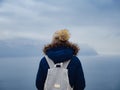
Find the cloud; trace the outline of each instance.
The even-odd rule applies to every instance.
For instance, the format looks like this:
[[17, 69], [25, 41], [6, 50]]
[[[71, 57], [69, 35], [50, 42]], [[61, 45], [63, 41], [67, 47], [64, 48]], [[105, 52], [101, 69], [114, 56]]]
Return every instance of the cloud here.
[[102, 28], [104, 27], [73, 27], [75, 28], [71, 28], [72, 38], [70, 39], [74, 42], [79, 43], [85, 43], [94, 48], [98, 53], [103, 54], [120, 54], [120, 41], [119, 43], [120, 39], [120, 35], [119, 37], [120, 32], [118, 29], [118, 31], [114, 29], [116, 28], [106, 27]]
[[51, 38], [52, 36], [51, 34], [55, 31], [62, 28], [68, 28], [72, 34], [73, 35], [72, 40], [79, 42], [86, 43], [94, 47], [98, 51], [102, 52], [109, 51], [110, 45], [112, 45], [116, 48], [111, 51], [113, 51], [120, 50], [120, 48], [116, 45], [120, 45], [119, 41], [120, 39], [120, 30], [119, 32], [120, 24], [120, 10], [119, 12], [120, 7], [119, 5], [120, 1], [118, 0], [97, 0], [99, 1], [93, 0], [60, 0], [62, 1], [50, 0], [0, 0], [0, 39], [5, 39], [12, 38], [10, 39], [22, 37], [24, 38], [39, 39], [39, 38], [44, 39]]
[[[30, 39], [18, 38], [19, 39], [6, 40], [2, 41], [1, 39], [0, 44], [0, 51], [1, 49], [0, 53], [0, 57], [16, 57], [20, 56], [18, 57], [25, 56], [38, 56], [43, 54], [43, 50], [42, 52], [44, 45], [47, 45], [45, 44], [49, 42], [47, 40], [46, 42], [42, 40], [34, 40]], [[88, 45], [84, 44], [85, 45], [81, 44], [80, 46], [81, 50], [79, 54], [78, 52], [78, 55], [85, 56], [94, 55], [92, 56], [98, 55], [96, 51]]]
[[[12, 22], [13, 20], [15, 25], [16, 23], [19, 28], [23, 26], [24, 23], [24, 27], [28, 27], [31, 26], [31, 24], [33, 28], [37, 27], [38, 28], [42, 27], [43, 29], [47, 29], [44, 27], [57, 26], [67, 26], [72, 25], [70, 26], [83, 25], [87, 25], [85, 26], [94, 25], [113, 25], [111, 26], [117, 25], [118, 22], [119, 24], [119, 18], [118, 20], [119, 14], [120, 13], [116, 11], [115, 13], [111, 12], [110, 11], [108, 7], [106, 11], [106, 7], [105, 7], [102, 9], [97, 7], [102, 7], [112, 2], [111, 1], [111, 0], [107, 1], [109, 0], [103, 1], [104, 0], [99, 1], [91, 0], [79, 0], [81, 1], [75, 0], [73, 4], [73, 2], [72, 0], [68, 1], [69, 0], [61, 1], [57, 2], [53, 0], [54, 1], [48, 1], [50, 0], [45, 1], [33, 0], [16, 0], [18, 1], [12, 0], [6, 0], [5, 4], [3, 4], [2, 11], [1, 13], [5, 16], [1, 16], [4, 17], [6, 16], [4, 14], [7, 13], [8, 17], [6, 15], [7, 18], [11, 19]], [[114, 11], [113, 9], [112, 11]], [[26, 28], [28, 29], [30, 28]], [[111, 14], [112, 13], [114, 14]], [[52, 22], [54, 23], [51, 23]]]
[[[55, 14], [60, 11], [65, 11], [61, 9], [63, 8], [61, 8], [54, 6], [48, 4], [43, 2], [39, 2], [39, 3], [32, 0], [24, 0], [26, 1], [20, 0], [16, 1], [12, 0], [10, 3], [9, 0], [6, 0], [3, 5], [0, 11], [0, 17], [3, 18], [7, 19], [12, 22], [11, 24], [7, 24], [7, 22], [3, 24], [2, 20], [0, 23], [2, 27], [1, 26], [1, 30], [4, 29], [8, 29], [12, 31], [21, 30], [25, 31], [23, 30], [29, 31], [33, 30], [40, 31], [38, 30], [39, 28], [43, 30], [47, 28], [45, 27], [50, 27], [52, 25], [58, 24], [57, 23], [55, 18], [57, 17], [53, 17], [54, 15]], [[53, 16], [49, 16], [52, 15], [51, 12], [52, 14], [53, 12]], [[59, 23], [59, 20], [58, 21]], [[54, 23], [51, 23], [52, 22]]]

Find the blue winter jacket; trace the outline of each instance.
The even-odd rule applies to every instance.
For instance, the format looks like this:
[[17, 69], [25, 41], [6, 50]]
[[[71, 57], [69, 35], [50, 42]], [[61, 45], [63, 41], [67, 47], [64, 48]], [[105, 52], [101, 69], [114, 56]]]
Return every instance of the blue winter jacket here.
[[[61, 46], [63, 47], [50, 48], [52, 49], [47, 50], [46, 54], [49, 58], [53, 60], [54, 63], [58, 63], [63, 62], [70, 59], [71, 60], [67, 68], [68, 70], [69, 84], [70, 82], [71, 87], [73, 87], [73, 90], [84, 90], [85, 86], [85, 80], [83, 71], [81, 63], [77, 56], [73, 55], [74, 50], [71, 48], [65, 47]], [[45, 58], [46, 57], [43, 57], [40, 62], [36, 78], [36, 88], [39, 90], [44, 90], [44, 84], [46, 79], [48, 68], [49, 70], [49, 66]]]

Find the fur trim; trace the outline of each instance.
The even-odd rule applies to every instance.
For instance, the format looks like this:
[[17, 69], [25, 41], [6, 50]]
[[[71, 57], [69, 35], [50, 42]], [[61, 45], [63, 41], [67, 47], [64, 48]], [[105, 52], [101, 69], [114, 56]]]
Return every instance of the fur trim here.
[[78, 53], [80, 49], [77, 44], [72, 43], [68, 41], [66, 42], [62, 42], [56, 43], [52, 43], [44, 46], [43, 51], [46, 55], [47, 50], [55, 47], [64, 46], [70, 48], [72, 48], [74, 51], [73, 55], [77, 55], [77, 53]]

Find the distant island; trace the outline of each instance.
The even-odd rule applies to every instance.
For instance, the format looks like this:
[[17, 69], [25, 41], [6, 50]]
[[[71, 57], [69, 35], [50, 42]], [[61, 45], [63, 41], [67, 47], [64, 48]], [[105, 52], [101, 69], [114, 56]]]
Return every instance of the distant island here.
[[[34, 56], [38, 56], [43, 55], [42, 49], [47, 42], [40, 40], [34, 40], [21, 38], [17, 38], [17, 39], [4, 40], [0, 40], [0, 57], [21, 57]], [[97, 55], [96, 49], [95, 51], [92, 47], [88, 46], [90, 45], [83, 44], [78, 45], [80, 46], [80, 51], [78, 55], [84, 56], [87, 55], [87, 56], [90, 55]]]

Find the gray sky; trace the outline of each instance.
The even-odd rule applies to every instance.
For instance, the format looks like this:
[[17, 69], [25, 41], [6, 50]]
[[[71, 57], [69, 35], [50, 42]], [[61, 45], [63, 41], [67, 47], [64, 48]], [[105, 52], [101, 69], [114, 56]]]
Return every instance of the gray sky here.
[[103, 54], [120, 54], [120, 29], [120, 0], [59, 0], [61, 1], [53, 0], [0, 0], [0, 40], [3, 40], [17, 38], [22, 38], [49, 40], [52, 36], [53, 33], [57, 30], [59, 30], [65, 28], [69, 29], [71, 34], [71, 41], [73, 41], [77, 43], [83, 43], [87, 44], [95, 49], [98, 53]]

